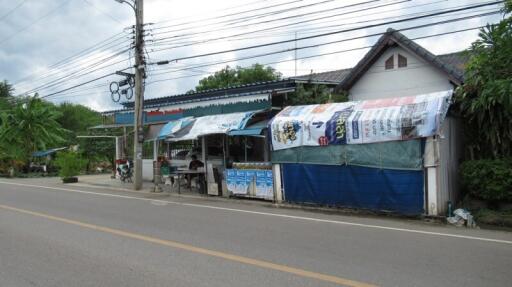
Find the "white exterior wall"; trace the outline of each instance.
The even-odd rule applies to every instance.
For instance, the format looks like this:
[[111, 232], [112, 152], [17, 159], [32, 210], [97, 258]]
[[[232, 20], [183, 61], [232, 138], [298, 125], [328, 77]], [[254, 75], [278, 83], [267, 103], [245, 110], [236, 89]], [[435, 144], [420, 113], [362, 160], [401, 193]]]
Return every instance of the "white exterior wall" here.
[[[362, 76], [349, 91], [349, 98], [353, 101], [396, 97], [409, 96], [454, 89], [447, 76], [429, 63], [411, 54], [399, 46], [387, 49], [381, 56]], [[454, 205], [459, 199], [458, 186], [458, 167], [462, 154], [462, 138], [460, 125], [455, 118], [447, 117], [443, 125], [440, 137], [427, 139], [424, 156], [425, 186], [424, 190], [426, 199], [425, 206], [425, 212], [430, 215], [445, 215], [447, 211], [447, 202], [451, 201]], [[398, 53], [407, 58], [407, 67], [398, 68]], [[385, 70], [385, 61], [394, 54], [394, 69]]]
[[[425, 61], [410, 54], [400, 47], [393, 47], [386, 50], [383, 54], [362, 76], [354, 85], [350, 90], [349, 97], [351, 101], [407, 96], [422, 94], [439, 91], [449, 90], [453, 88], [446, 75]], [[394, 69], [385, 70], [385, 61], [394, 53]], [[407, 67], [398, 68], [398, 53], [407, 58]]]

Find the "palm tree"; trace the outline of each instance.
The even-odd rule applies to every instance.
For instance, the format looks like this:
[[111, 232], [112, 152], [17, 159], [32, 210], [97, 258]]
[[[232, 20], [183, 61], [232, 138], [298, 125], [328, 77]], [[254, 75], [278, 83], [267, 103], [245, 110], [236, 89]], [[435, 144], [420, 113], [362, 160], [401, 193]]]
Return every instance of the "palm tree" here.
[[23, 99], [17, 101], [13, 108], [8, 113], [4, 112], [0, 114], [1, 118], [0, 135], [0, 146], [3, 151], [3, 157], [20, 160], [27, 165], [32, 153], [38, 150], [44, 150], [65, 143], [65, 136], [69, 131], [61, 127], [57, 120], [60, 114], [53, 105], [40, 99], [36, 96]]

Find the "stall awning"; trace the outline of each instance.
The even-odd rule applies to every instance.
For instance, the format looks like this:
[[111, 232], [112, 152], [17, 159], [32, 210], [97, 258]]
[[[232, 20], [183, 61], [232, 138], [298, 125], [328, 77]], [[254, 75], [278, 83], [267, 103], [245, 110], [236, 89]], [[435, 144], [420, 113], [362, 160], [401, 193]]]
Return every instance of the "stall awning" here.
[[228, 133], [228, 135], [233, 136], [259, 136], [262, 134], [263, 130], [267, 128], [268, 122], [268, 120], [265, 120], [258, 122], [251, 125], [247, 126], [243, 129], [239, 130], [233, 130]]
[[179, 120], [171, 121], [166, 124], [161, 128], [159, 133], [157, 137], [158, 140], [162, 140], [168, 137], [169, 136], [171, 136], [178, 131], [193, 122], [193, 120], [190, 116], [186, 118], [180, 119]]
[[251, 111], [247, 112], [224, 114], [214, 115], [195, 118], [189, 125], [184, 127], [172, 135], [168, 137], [168, 141], [177, 141], [198, 139], [198, 137], [210, 134], [226, 134], [233, 130], [240, 130], [244, 129], [248, 121], [257, 111]]

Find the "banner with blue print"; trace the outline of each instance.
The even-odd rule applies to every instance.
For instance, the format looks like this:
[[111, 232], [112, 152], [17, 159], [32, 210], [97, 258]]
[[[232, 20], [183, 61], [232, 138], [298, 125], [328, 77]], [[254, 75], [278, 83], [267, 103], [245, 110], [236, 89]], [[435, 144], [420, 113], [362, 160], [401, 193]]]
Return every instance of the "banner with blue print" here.
[[300, 106], [288, 106], [276, 116], [269, 124], [273, 150], [278, 150], [304, 146], [321, 146], [347, 144], [357, 144], [404, 140], [431, 136], [438, 133], [447, 112], [451, 99], [452, 91], [439, 92], [415, 96], [328, 104]]

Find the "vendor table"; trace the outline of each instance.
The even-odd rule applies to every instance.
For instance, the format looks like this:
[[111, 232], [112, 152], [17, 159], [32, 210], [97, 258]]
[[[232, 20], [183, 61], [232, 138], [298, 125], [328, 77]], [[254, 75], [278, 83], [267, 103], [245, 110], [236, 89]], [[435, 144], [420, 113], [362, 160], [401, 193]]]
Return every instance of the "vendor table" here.
[[[176, 175], [177, 175], [178, 190], [178, 194], [180, 194], [181, 184], [181, 177], [184, 175], [194, 174], [199, 175], [199, 181], [204, 181], [204, 177], [205, 171], [203, 170], [178, 170], [172, 173]], [[204, 183], [201, 184], [204, 186]]]

